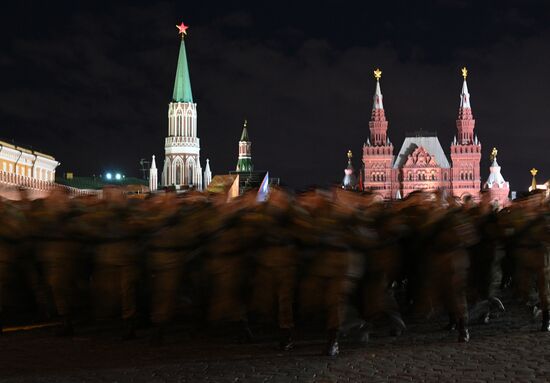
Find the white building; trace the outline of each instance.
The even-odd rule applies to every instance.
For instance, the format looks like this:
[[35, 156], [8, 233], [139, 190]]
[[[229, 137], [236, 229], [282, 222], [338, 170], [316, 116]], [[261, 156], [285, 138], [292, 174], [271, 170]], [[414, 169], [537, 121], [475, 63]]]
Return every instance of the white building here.
[[184, 38], [187, 27], [182, 24], [178, 27], [182, 36], [178, 60], [172, 100], [169, 105], [168, 114], [168, 135], [165, 140], [165, 158], [161, 180], [162, 186], [173, 186], [177, 189], [183, 189], [194, 188], [202, 191], [203, 185], [203, 174], [200, 161], [200, 141], [197, 135], [197, 104], [193, 102]]
[[47, 190], [54, 186], [56, 168], [61, 164], [52, 156], [2, 141], [0, 141], [0, 185], [4, 187], [8, 186], [21, 187], [37, 190]]

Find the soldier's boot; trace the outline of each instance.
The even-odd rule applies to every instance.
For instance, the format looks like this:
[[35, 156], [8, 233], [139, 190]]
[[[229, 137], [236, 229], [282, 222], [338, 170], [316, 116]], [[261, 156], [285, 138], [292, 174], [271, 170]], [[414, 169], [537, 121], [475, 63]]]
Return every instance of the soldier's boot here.
[[491, 317], [492, 313], [495, 312], [500, 313], [505, 312], [505, 308], [502, 302], [499, 298], [495, 297], [489, 297], [488, 300], [488, 307], [486, 312], [481, 316], [480, 320], [482, 324], [489, 324]]
[[505, 308], [502, 302], [499, 298], [495, 297], [490, 297], [489, 300], [490, 307], [493, 308], [493, 307], [497, 309], [497, 311], [501, 312], [505, 312]]
[[338, 334], [338, 330], [329, 330], [328, 335], [328, 339], [327, 346], [325, 351], [325, 355], [333, 357], [337, 356], [339, 353]]
[[124, 320], [121, 339], [124, 341], [127, 340], [131, 340], [136, 338], [136, 322], [135, 318], [129, 318]]
[[289, 351], [293, 349], [294, 349], [295, 345], [293, 337], [293, 330], [291, 329], [281, 329], [281, 335], [279, 345], [280, 349], [284, 351]]
[[162, 345], [164, 341], [165, 327], [164, 325], [160, 325], [156, 328], [155, 328], [150, 340], [150, 344], [153, 346], [158, 346]]
[[462, 343], [469, 342], [470, 338], [469, 331], [467, 327], [466, 326], [466, 321], [464, 318], [460, 318], [457, 322], [458, 336], [458, 342]]
[[58, 326], [54, 334], [58, 337], [72, 337], [74, 333], [72, 322], [69, 316], [63, 316], [61, 319], [61, 323], [59, 327]]
[[359, 335], [358, 339], [360, 344], [364, 346], [365, 346], [369, 343], [370, 339], [370, 334], [372, 331], [372, 327], [369, 323], [365, 322], [360, 326], [359, 331]]
[[241, 321], [240, 324], [240, 331], [241, 333], [240, 338], [241, 342], [246, 343], [250, 343], [254, 341], [254, 336], [249, 326], [248, 321]]
[[393, 311], [388, 313], [388, 316], [391, 324], [390, 335], [393, 336], [400, 336], [405, 331], [406, 327], [406, 326], [399, 312], [395, 312]]
[[452, 331], [456, 330], [457, 324], [457, 322], [455, 316], [451, 314], [449, 314], [449, 321], [447, 325], [445, 325], [444, 329], [448, 331]]
[[550, 310], [543, 310], [542, 315], [542, 320], [541, 331], [544, 332], [550, 332]]

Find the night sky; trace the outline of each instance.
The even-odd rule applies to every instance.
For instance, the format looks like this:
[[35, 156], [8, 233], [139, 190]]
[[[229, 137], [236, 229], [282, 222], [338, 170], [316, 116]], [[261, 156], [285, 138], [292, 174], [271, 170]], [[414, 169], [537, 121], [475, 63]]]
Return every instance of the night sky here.
[[547, 149], [550, 138], [550, 1], [399, 1], [328, 2], [242, 1], [238, 3], [206, 1], [153, 2], [139, 1], [18, 1], [2, 5], [0, 52], [0, 137], [54, 155], [62, 164], [58, 172], [74, 171], [75, 175], [99, 174], [107, 170], [120, 170], [129, 175], [139, 176], [139, 159], [157, 155], [159, 169], [163, 164], [168, 105], [172, 94], [179, 44], [176, 23], [183, 21], [190, 26], [186, 42], [194, 100], [198, 105], [198, 132], [201, 142], [201, 161], [203, 168], [208, 157], [214, 174], [224, 174], [236, 167], [238, 142], [244, 118], [248, 119], [255, 169], [268, 171], [289, 186], [325, 185], [342, 180], [348, 148], [354, 152], [354, 166], [359, 168], [362, 146], [369, 134], [368, 124], [375, 85], [371, 70], [379, 66], [383, 72], [381, 83], [390, 136], [396, 155], [407, 132], [435, 130], [448, 156], [458, 110], [462, 78], [459, 70], [463, 65], [469, 68], [468, 82], [478, 138], [482, 144], [482, 182], [488, 174], [490, 148], [497, 146], [503, 175], [511, 184], [511, 190], [525, 190], [530, 184], [529, 168], [540, 168], [539, 184], [550, 177], [550, 162]]

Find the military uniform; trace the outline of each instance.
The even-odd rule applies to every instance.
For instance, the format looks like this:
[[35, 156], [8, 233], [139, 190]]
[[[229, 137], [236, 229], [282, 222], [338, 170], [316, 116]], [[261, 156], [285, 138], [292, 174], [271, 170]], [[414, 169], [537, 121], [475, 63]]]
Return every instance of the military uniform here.
[[[499, 269], [502, 260], [497, 256], [497, 247], [499, 244], [499, 239], [502, 238], [501, 228], [498, 221], [497, 213], [493, 211], [483, 212], [479, 209], [471, 209], [471, 218], [474, 222], [479, 241], [472, 246], [468, 248], [470, 260], [470, 265], [468, 287], [469, 292], [468, 296], [470, 303], [497, 302], [501, 311], [503, 308], [502, 304], [496, 296], [495, 288], [502, 275]], [[485, 324], [489, 321], [490, 315], [490, 304], [483, 314], [482, 318]]]
[[444, 212], [440, 218], [436, 217], [430, 225], [430, 233], [433, 239], [432, 245], [428, 249], [427, 276], [427, 293], [428, 303], [433, 304], [441, 302], [448, 312], [451, 322], [455, 322], [459, 333], [458, 338], [459, 342], [468, 342], [469, 334], [467, 327], [468, 321], [468, 309], [466, 297], [466, 291], [469, 266], [469, 259], [466, 247], [473, 245], [477, 239], [474, 228], [467, 215], [459, 207]]
[[56, 334], [69, 337], [73, 332], [71, 316], [74, 296], [75, 279], [79, 262], [79, 254], [80, 244], [77, 238], [73, 235], [74, 225], [79, 213], [71, 210], [67, 200], [46, 200], [43, 210], [33, 214], [33, 230], [38, 256], [46, 276], [47, 281], [52, 293], [57, 313], [62, 321], [62, 326]]
[[401, 253], [400, 238], [405, 234], [404, 227], [394, 212], [389, 211], [389, 206], [385, 211], [378, 214], [375, 219], [371, 219], [369, 231], [361, 235], [364, 245], [363, 251], [365, 262], [365, 270], [359, 284], [360, 304], [362, 316], [369, 323], [382, 316], [386, 316], [390, 321], [392, 328], [392, 333], [399, 334], [404, 330], [405, 326], [400, 314], [398, 305], [390, 285], [400, 277]]
[[302, 308], [305, 312], [315, 312], [320, 310], [325, 313], [328, 338], [326, 353], [332, 357], [339, 353], [338, 337], [341, 326], [344, 320], [347, 309], [347, 301], [351, 292], [354, 288], [352, 281], [357, 278], [349, 278], [350, 266], [354, 264], [353, 259], [360, 256], [356, 253], [352, 252], [349, 244], [346, 240], [348, 228], [345, 215], [328, 204], [319, 207], [311, 218], [313, 222], [313, 229], [318, 239], [318, 246], [309, 253], [310, 257], [305, 268], [305, 275], [301, 282], [301, 288], [300, 301]]
[[527, 300], [532, 287], [532, 280], [534, 276], [538, 293], [540, 309], [542, 310], [542, 320], [541, 331], [550, 331], [550, 255], [548, 247], [548, 217], [543, 214], [536, 214], [534, 217], [524, 216], [516, 223], [514, 247], [514, 254], [516, 259], [517, 271], [517, 286], [522, 297]]
[[139, 250], [140, 226], [133, 216], [136, 212], [124, 201], [113, 202], [108, 201], [101, 205], [94, 217], [90, 217], [96, 224], [97, 245], [95, 252], [93, 277], [97, 294], [96, 299], [96, 315], [103, 316], [112, 314], [115, 306], [120, 302], [121, 316], [125, 326], [123, 338], [133, 338], [135, 334], [135, 319], [137, 311], [137, 284], [140, 273], [138, 256]]
[[235, 209], [236, 205], [229, 204], [219, 216], [219, 225], [209, 245], [209, 255], [206, 266], [211, 283], [211, 293], [208, 316], [210, 321], [224, 321], [238, 322], [242, 324], [244, 337], [249, 339], [252, 335], [247, 325], [248, 319], [247, 311], [249, 302], [251, 282], [249, 278], [253, 275], [256, 266], [255, 249], [258, 239], [259, 231], [251, 223], [248, 216], [255, 213], [251, 206], [241, 206]]
[[0, 202], [0, 215], [2, 221], [0, 225], [0, 334], [2, 331], [3, 326], [5, 303], [8, 291], [7, 290], [10, 280], [14, 273], [17, 259], [17, 247], [22, 237], [22, 231], [24, 228], [24, 216], [13, 205], [4, 202]]
[[258, 214], [249, 215], [248, 219], [258, 232], [259, 240], [257, 246], [256, 266], [254, 270], [254, 276], [251, 305], [251, 310], [270, 317], [273, 315], [273, 308], [276, 308], [276, 316], [281, 335], [280, 345], [282, 349], [289, 350], [293, 348], [292, 334], [294, 326], [294, 312], [293, 308], [297, 279], [298, 254], [294, 245], [292, 233], [293, 228], [292, 221], [292, 210], [288, 204], [275, 205], [270, 201], [259, 207]]

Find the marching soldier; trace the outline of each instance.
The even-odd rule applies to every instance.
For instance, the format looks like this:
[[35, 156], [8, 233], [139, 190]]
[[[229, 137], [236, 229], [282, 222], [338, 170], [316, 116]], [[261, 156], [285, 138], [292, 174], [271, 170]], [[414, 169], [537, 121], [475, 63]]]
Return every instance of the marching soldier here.
[[255, 255], [260, 233], [250, 219], [251, 214], [256, 216], [258, 207], [253, 193], [248, 193], [219, 208], [217, 228], [213, 233], [212, 240], [209, 245], [206, 267], [210, 281], [211, 289], [208, 318], [212, 322], [227, 321], [239, 324], [242, 335], [243, 341], [251, 341], [253, 336], [248, 323], [248, 308], [250, 301], [250, 282], [248, 275], [254, 275], [256, 264]]
[[467, 281], [469, 266], [469, 259], [466, 248], [473, 245], [477, 239], [471, 222], [461, 208], [453, 208], [446, 211], [434, 205], [432, 220], [427, 228], [429, 230], [428, 237], [432, 238], [432, 244], [427, 249], [427, 297], [432, 305], [441, 301], [449, 314], [451, 329], [454, 323], [458, 331], [458, 342], [469, 342], [468, 319], [468, 312], [466, 296]]
[[24, 228], [24, 216], [13, 204], [4, 201], [0, 201], [0, 215], [2, 222], [0, 225], [0, 335], [2, 332], [4, 318], [5, 300], [7, 296], [7, 288], [10, 278], [14, 274], [17, 257], [17, 247], [20, 242]]
[[79, 262], [79, 256], [80, 244], [74, 234], [75, 223], [78, 219], [79, 212], [72, 209], [66, 192], [62, 189], [54, 189], [44, 203], [43, 208], [33, 214], [33, 235], [36, 241], [38, 256], [46, 276], [47, 281], [52, 293], [57, 313], [61, 320], [61, 325], [55, 333], [59, 336], [72, 336], [73, 332], [72, 317], [72, 310], [74, 294], [75, 279]]
[[536, 194], [515, 205], [516, 217], [514, 231], [514, 256], [517, 265], [516, 274], [518, 289], [523, 299], [527, 301], [532, 287], [532, 280], [535, 279], [539, 302], [539, 307], [542, 313], [541, 331], [546, 332], [550, 331], [550, 255], [548, 249], [549, 219], [541, 204], [541, 194]]
[[104, 315], [104, 310], [112, 310], [115, 301], [120, 301], [121, 315], [123, 322], [123, 339], [130, 339], [135, 338], [137, 305], [137, 281], [139, 274], [139, 263], [137, 258], [141, 226], [134, 216], [136, 212], [126, 199], [122, 191], [113, 187], [108, 187], [103, 190], [103, 201], [95, 217], [96, 233], [99, 242], [96, 249], [94, 265], [94, 278], [98, 292], [97, 301], [100, 313]]
[[249, 215], [250, 224], [254, 225], [260, 237], [258, 244], [257, 266], [255, 272], [253, 286], [252, 310], [256, 310], [265, 315], [271, 314], [273, 306], [277, 308], [277, 321], [281, 335], [279, 345], [282, 350], [288, 351], [294, 348], [293, 332], [294, 328], [294, 313], [293, 309], [297, 278], [298, 255], [295, 249], [292, 239], [292, 227], [293, 216], [289, 196], [280, 189], [272, 189], [269, 200], [258, 208], [258, 215]]
[[[348, 278], [350, 265], [355, 264], [350, 259], [354, 256], [350, 251], [350, 244], [345, 240], [349, 238], [346, 214], [350, 212], [333, 205], [328, 199], [314, 195], [309, 195], [302, 198], [302, 202], [308, 208], [313, 225], [313, 229], [318, 239], [318, 245], [309, 255], [301, 288], [301, 304], [304, 311], [309, 312], [323, 310], [326, 317], [327, 342], [325, 354], [329, 356], [335, 356], [339, 354], [339, 345], [338, 340], [341, 327], [346, 311], [347, 299], [353, 288], [348, 282], [352, 279]], [[325, 294], [318, 294], [321, 290]]]

